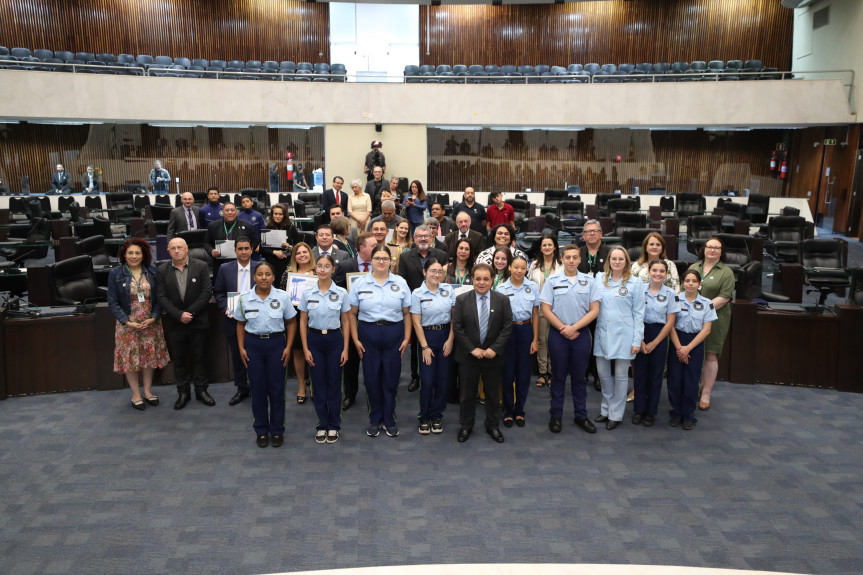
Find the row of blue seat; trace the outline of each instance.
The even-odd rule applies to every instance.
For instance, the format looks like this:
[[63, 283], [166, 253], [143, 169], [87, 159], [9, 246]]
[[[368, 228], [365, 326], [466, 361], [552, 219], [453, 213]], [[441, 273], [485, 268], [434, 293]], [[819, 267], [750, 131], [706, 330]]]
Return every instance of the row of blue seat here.
[[209, 60], [201, 58], [192, 59], [181, 57], [139, 55], [102, 53], [98, 54], [83, 52], [39, 50], [31, 51], [27, 48], [14, 48], [10, 51], [0, 45], [0, 68], [137, 75], [153, 75], [160, 76], [282, 80], [327, 81], [344, 82], [347, 71], [343, 64], [276, 61]]

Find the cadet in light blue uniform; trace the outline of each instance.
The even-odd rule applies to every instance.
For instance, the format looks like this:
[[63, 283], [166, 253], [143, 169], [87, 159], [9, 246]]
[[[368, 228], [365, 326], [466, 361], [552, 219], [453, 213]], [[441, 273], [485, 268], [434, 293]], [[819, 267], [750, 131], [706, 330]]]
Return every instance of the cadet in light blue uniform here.
[[514, 256], [509, 268], [511, 277], [498, 286], [496, 291], [508, 295], [513, 315], [513, 329], [508, 341], [502, 383], [503, 413], [503, 422], [505, 427], [510, 428], [514, 423], [520, 427], [525, 426], [525, 414], [524, 407], [530, 385], [532, 361], [530, 356], [537, 352], [539, 343], [539, 320], [540, 290], [537, 284], [531, 280], [525, 278], [528, 266], [526, 258], [519, 254]]
[[421, 347], [421, 360], [419, 366], [419, 374], [422, 383], [420, 389], [420, 405], [418, 431], [424, 435], [431, 433], [439, 434], [443, 431], [442, 416], [446, 406], [446, 392], [449, 375], [450, 356], [453, 348], [454, 338], [452, 327], [452, 309], [455, 304], [455, 293], [451, 286], [439, 283], [444, 277], [443, 263], [432, 257], [428, 257], [423, 269], [425, 280], [412, 294], [410, 310], [415, 336]]
[[351, 327], [351, 333], [354, 343], [363, 362], [363, 375], [369, 403], [369, 424], [367, 435], [376, 438], [383, 426], [388, 436], [395, 437], [399, 434], [395, 414], [395, 406], [403, 352], [410, 342], [411, 332], [410, 309], [411, 295], [405, 279], [390, 272], [391, 255], [388, 246], [378, 245], [372, 251], [372, 272], [353, 281], [349, 296]]
[[668, 348], [668, 337], [674, 325], [676, 315], [680, 308], [677, 299], [677, 293], [665, 283], [668, 272], [668, 263], [664, 260], [659, 259], [649, 262], [646, 269], [649, 280], [644, 289], [645, 294], [644, 335], [640, 350], [633, 364], [634, 394], [634, 413], [632, 419], [633, 424], [642, 424], [646, 427], [652, 426], [655, 421], [665, 368]]
[[683, 276], [684, 297], [679, 297], [680, 310], [676, 318], [675, 330], [671, 332], [671, 337], [676, 353], [668, 361], [668, 394], [671, 407], [669, 424], [674, 427], [682, 425], [685, 430], [693, 429], [697, 420], [694, 415], [698, 393], [698, 388], [704, 357], [704, 341], [710, 333], [712, 322], [718, 319], [712, 301], [698, 293], [702, 278], [696, 270], [690, 269]]
[[578, 245], [570, 244], [563, 248], [564, 273], [549, 276], [546, 280], [540, 296], [542, 313], [550, 325], [548, 344], [552, 367], [551, 398], [549, 429], [556, 434], [561, 431], [566, 378], [569, 374], [574, 409], [575, 423], [588, 433], [596, 433], [596, 428], [587, 416], [585, 374], [590, 355], [591, 341], [588, 325], [598, 316], [600, 297], [592, 276], [577, 271], [581, 258]]
[[[622, 420], [626, 404], [629, 364], [640, 349], [644, 331], [644, 310], [645, 306], [643, 282], [630, 274], [631, 264], [627, 250], [617, 246], [610, 250], [605, 263], [604, 272], [596, 275], [596, 285], [601, 297], [600, 308], [595, 334], [596, 339], [594, 349], [602, 391], [601, 413], [594, 421], [606, 423], [606, 429], [611, 430], [617, 427]], [[613, 376], [611, 361], [615, 359]]]
[[272, 447], [281, 447], [285, 428], [285, 393], [286, 369], [296, 331], [296, 322], [292, 321], [296, 314], [288, 293], [272, 286], [275, 276], [271, 265], [262, 261], [255, 270], [255, 288], [242, 294], [234, 316], [237, 321], [237, 336], [240, 355], [248, 370], [255, 429], [258, 447], [266, 447], [272, 435]]
[[317, 283], [306, 288], [302, 294], [299, 306], [300, 314], [300, 332], [305, 360], [308, 364], [315, 392], [313, 402], [319, 419], [315, 437], [317, 443], [334, 443], [338, 441], [341, 424], [341, 391], [342, 369], [348, 358], [348, 344], [350, 332], [348, 312], [350, 307], [346, 290], [334, 284], [332, 280], [335, 264], [333, 257], [327, 254], [319, 256], [316, 265]]

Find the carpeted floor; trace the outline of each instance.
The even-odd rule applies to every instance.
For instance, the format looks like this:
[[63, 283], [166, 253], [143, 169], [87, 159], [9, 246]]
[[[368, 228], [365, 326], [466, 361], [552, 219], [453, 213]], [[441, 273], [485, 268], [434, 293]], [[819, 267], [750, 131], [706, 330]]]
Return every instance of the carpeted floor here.
[[[667, 401], [662, 401], [656, 427], [631, 426], [631, 404], [622, 427], [588, 436], [566, 417], [563, 434], [553, 435], [547, 429], [547, 390], [531, 388], [525, 428], [503, 429], [507, 442], [498, 446], [479, 428], [466, 444], [456, 443], [457, 406], [449, 405], [442, 436], [419, 436], [413, 423], [419, 394], [407, 392], [403, 377], [398, 408], [401, 437], [365, 437], [365, 409], [359, 405], [346, 412], [341, 442], [322, 446], [314, 442], [314, 406], [295, 404], [296, 381], [289, 380], [286, 443], [281, 449], [255, 447], [249, 402], [228, 408], [232, 384], [211, 385], [215, 408], [194, 401], [182, 412], [173, 411], [174, 389], [158, 388], [163, 404], [140, 413], [129, 408], [129, 391], [85, 392], [14, 398], [0, 402], [0, 572], [11, 575], [38, 573], [264, 573], [360, 566], [443, 563], [606, 563], [701, 566], [824, 574], [859, 574], [863, 568], [863, 441], [860, 433], [863, 396], [820, 389], [717, 383], [710, 411], [702, 413], [694, 432], [667, 426]], [[589, 414], [597, 415], [600, 395], [589, 389]]]

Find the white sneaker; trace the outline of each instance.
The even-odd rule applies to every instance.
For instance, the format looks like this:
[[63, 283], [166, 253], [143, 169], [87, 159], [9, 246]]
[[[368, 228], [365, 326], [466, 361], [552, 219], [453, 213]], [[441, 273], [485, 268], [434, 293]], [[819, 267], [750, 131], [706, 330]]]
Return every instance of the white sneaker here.
[[316, 432], [315, 439], [316, 443], [322, 444], [326, 442], [327, 440], [327, 431], [325, 430], [319, 430]]
[[336, 430], [330, 430], [327, 432], [326, 443], [331, 444], [336, 443], [339, 439], [339, 432]]

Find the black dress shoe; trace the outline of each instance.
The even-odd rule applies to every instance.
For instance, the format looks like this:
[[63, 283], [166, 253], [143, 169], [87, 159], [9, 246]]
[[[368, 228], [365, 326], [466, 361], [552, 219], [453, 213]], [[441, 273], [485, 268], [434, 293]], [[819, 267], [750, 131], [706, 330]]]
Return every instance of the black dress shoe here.
[[554, 433], [560, 433], [562, 429], [562, 422], [560, 418], [551, 417], [549, 423], [549, 430]]
[[492, 439], [498, 443], [502, 443], [505, 441], [504, 437], [499, 428], [494, 427], [486, 429], [487, 433], [492, 437]]
[[174, 405], [174, 410], [181, 410], [187, 405], [190, 400], [190, 396], [189, 392], [180, 392], [177, 400]]
[[272, 439], [271, 443], [272, 447], [277, 448], [282, 446], [284, 441], [283, 435], [281, 434], [277, 434], [279, 435], [272, 435]]
[[522, 417], [516, 417], [515, 422], [516, 426], [520, 427], [524, 427], [526, 423], [524, 418]]
[[643, 421], [643, 426], [648, 427], [650, 427], [654, 425], [655, 421], [655, 416], [649, 414], [644, 416]]
[[267, 434], [257, 435], [256, 443], [258, 447], [263, 448], [267, 447], [269, 443], [269, 437]]
[[636, 413], [632, 415], [631, 423], [635, 425], [639, 425], [643, 423], [644, 419], [643, 415], [639, 413]]
[[342, 410], [345, 411], [355, 404], [355, 400], [350, 398], [345, 398], [342, 403]]
[[586, 432], [591, 434], [596, 433], [597, 430], [593, 423], [587, 418], [581, 419], [578, 418], [574, 419], [574, 423], [581, 428]]
[[671, 417], [669, 421], [669, 425], [673, 427], [680, 427], [682, 423], [682, 418], [678, 417]]
[[607, 416], [603, 415], [598, 415], [595, 419], [594, 417], [594, 422], [603, 423], [608, 421], [609, 419]]
[[238, 404], [250, 396], [250, 392], [246, 391], [238, 391], [228, 402], [229, 406], [233, 406]]
[[620, 421], [608, 420], [606, 424], [606, 429], [608, 430], [612, 430], [619, 426], [621, 422]]
[[685, 430], [690, 430], [694, 429], [696, 423], [690, 420], [687, 420], [682, 422], [682, 428]]
[[469, 429], [461, 429], [458, 433], [457, 440], [461, 443], [466, 442], [469, 438], [473, 430]]
[[208, 406], [214, 406], [216, 403], [214, 399], [210, 396], [207, 390], [203, 390], [197, 391], [196, 389], [195, 395], [196, 399]]
[[506, 428], [510, 428], [514, 425], [514, 420], [511, 418], [504, 418], [503, 423]]
[[420, 379], [415, 377], [413, 378], [412, 378], [410, 383], [408, 387], [408, 391], [410, 392], [414, 392], [418, 390], [420, 386]]

